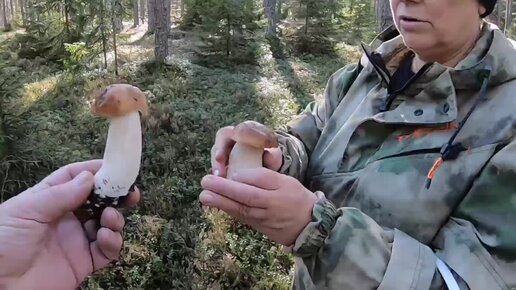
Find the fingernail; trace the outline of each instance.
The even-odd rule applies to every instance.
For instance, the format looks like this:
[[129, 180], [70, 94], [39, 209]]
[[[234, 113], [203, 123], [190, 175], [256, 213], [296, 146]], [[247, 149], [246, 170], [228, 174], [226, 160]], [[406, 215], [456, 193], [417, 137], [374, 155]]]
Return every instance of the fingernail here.
[[220, 170], [216, 169], [218, 170], [214, 170], [214, 175], [216, 176], [220, 176]]
[[207, 205], [211, 204], [213, 200], [213, 196], [211, 195], [212, 194], [202, 193], [199, 198], [202, 204]]

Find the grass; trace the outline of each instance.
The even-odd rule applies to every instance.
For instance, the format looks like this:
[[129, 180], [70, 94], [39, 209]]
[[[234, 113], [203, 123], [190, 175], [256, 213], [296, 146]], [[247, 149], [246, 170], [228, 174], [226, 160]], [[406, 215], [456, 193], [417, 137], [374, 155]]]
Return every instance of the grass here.
[[[13, 35], [0, 35], [4, 45], [0, 49], [0, 62], [4, 62], [3, 74], [10, 82], [2, 88], [2, 121], [9, 152], [0, 159], [0, 188], [3, 201], [30, 186], [57, 168], [68, 163], [101, 157], [106, 139], [107, 123], [90, 115], [87, 106], [88, 97], [96, 88], [117, 82], [128, 82], [141, 88], [148, 95], [151, 105], [151, 114], [144, 122], [145, 141], [141, 176], [137, 184], [143, 191], [143, 201], [137, 208], [127, 212], [126, 240], [121, 258], [109, 268], [93, 276], [82, 285], [82, 290], [119, 289], [290, 289], [293, 260], [261, 235], [230, 219], [219, 211], [202, 211], [197, 201], [202, 177], [210, 171], [210, 150], [217, 128], [247, 120], [255, 120], [273, 127], [282, 126], [314, 99], [321, 97], [329, 75], [348, 62], [357, 60], [356, 50], [352, 47], [342, 46], [333, 56], [290, 56], [274, 58], [269, 43], [264, 39], [257, 38], [253, 52], [245, 55], [256, 65], [240, 65], [208, 56], [200, 57], [193, 52], [202, 50], [202, 39], [194, 37], [171, 40], [172, 54], [166, 66], [157, 66], [148, 60], [152, 59], [151, 38], [142, 35], [135, 43], [129, 34], [127, 43], [121, 43], [121, 52], [126, 58], [116, 78], [109, 72], [92, 69], [72, 74], [38, 60], [20, 59], [10, 52], [15, 45]], [[0, 141], [0, 153], [4, 147]]]

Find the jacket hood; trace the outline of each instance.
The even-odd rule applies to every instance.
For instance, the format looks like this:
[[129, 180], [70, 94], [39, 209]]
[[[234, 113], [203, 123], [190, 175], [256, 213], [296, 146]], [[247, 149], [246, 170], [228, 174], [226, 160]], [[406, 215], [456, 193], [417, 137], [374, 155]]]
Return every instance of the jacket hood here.
[[[455, 89], [468, 89], [479, 90], [482, 84], [482, 80], [487, 72], [489, 73], [489, 87], [496, 86], [516, 79], [516, 42], [507, 38], [497, 26], [484, 20], [481, 35], [474, 48], [457, 66], [453, 68], [444, 66], [438, 63], [431, 64], [425, 73], [418, 82], [427, 84], [439, 78], [450, 77]], [[362, 67], [374, 70], [374, 66], [370, 61], [371, 55], [376, 54], [381, 56], [386, 68], [391, 75], [395, 71], [403, 57], [411, 51], [405, 45], [401, 36], [392, 29], [384, 32], [376, 38], [371, 45], [362, 44], [364, 55], [361, 60]], [[381, 43], [381, 41], [383, 35], [389, 35], [391, 39]], [[375, 43], [378, 48], [374, 50]]]

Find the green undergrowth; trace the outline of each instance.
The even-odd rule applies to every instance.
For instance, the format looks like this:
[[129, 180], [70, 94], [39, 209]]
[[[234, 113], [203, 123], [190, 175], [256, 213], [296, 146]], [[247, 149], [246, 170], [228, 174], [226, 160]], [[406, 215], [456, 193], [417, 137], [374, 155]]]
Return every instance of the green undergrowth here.
[[6, 40], [0, 54], [3, 63], [2, 78], [9, 80], [2, 90], [2, 121], [8, 152], [0, 161], [0, 188], [3, 201], [29, 187], [54, 170], [68, 163], [102, 157], [108, 125], [105, 120], [92, 117], [88, 109], [88, 100], [94, 90], [116, 82], [127, 82], [138, 86], [148, 95], [152, 113], [144, 120], [144, 146], [142, 170], [137, 182], [143, 193], [143, 200], [138, 207], [126, 212], [127, 220], [124, 249], [120, 260], [89, 279], [81, 288], [85, 290], [114, 289], [289, 289], [292, 276], [292, 258], [262, 236], [216, 211], [203, 212], [198, 202], [201, 178], [210, 171], [210, 150], [217, 130], [224, 126], [233, 125], [245, 120], [255, 120], [276, 128], [285, 124], [311, 101], [322, 96], [329, 75], [348, 62], [356, 60], [356, 50], [345, 46], [337, 48], [335, 56], [295, 56], [274, 58], [267, 41], [255, 43], [259, 53], [253, 54], [255, 65], [237, 65], [220, 60], [205, 58], [195, 63], [180, 55], [171, 57], [167, 65], [160, 66], [147, 61], [135, 61], [124, 64], [118, 77], [101, 70], [92, 70], [70, 73], [44, 62], [20, 59], [7, 47], [17, 47]]

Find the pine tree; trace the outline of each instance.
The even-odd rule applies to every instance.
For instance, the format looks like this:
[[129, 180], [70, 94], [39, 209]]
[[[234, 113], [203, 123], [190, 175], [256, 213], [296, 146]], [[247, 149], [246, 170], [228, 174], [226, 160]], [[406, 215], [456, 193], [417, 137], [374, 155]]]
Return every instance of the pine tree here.
[[134, 23], [133, 26], [135, 27], [139, 26], [140, 19], [138, 18], [140, 17], [139, 12], [139, 0], [133, 0], [133, 19]]
[[154, 33], [156, 25], [155, 7], [157, 2], [162, 1], [160, 0], [148, 0], [148, 10], [147, 8], [148, 14], [148, 33]]
[[223, 50], [227, 56], [232, 55], [239, 46], [244, 46], [246, 31], [255, 29], [254, 23], [257, 17], [257, 4], [255, 0], [187, 0], [186, 5], [186, 14], [182, 24], [189, 26], [196, 25], [213, 34], [212, 42], [216, 50]]
[[168, 55], [169, 51], [168, 50], [168, 37], [170, 33], [171, 18], [170, 14], [171, 4], [170, 0], [157, 0], [154, 6], [155, 10], [154, 13], [156, 21], [155, 26], [155, 58], [158, 63], [163, 63]]

